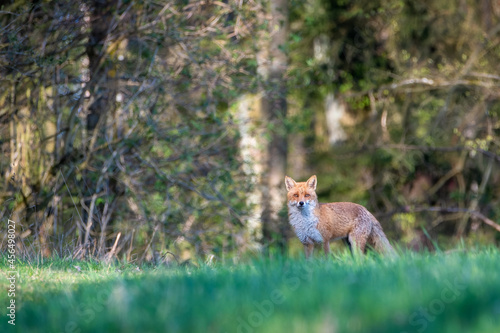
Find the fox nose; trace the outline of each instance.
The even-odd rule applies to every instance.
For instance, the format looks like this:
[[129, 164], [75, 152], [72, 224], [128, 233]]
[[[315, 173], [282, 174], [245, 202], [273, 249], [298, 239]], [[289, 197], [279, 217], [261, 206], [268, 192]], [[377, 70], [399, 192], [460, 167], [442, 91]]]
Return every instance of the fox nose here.
[[300, 201], [299, 204], [299, 206], [304, 206], [304, 202], [302, 201]]

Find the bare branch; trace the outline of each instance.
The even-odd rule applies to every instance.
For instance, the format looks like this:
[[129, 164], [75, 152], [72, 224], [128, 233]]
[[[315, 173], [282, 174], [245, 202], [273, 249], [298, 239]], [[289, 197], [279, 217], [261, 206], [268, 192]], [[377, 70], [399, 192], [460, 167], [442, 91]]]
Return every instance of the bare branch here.
[[464, 213], [469, 214], [481, 220], [486, 224], [492, 227], [500, 233], [500, 225], [488, 218], [480, 212], [476, 210], [471, 210], [466, 208], [448, 207], [404, 207], [400, 212], [423, 212], [427, 211], [431, 212], [448, 213]]

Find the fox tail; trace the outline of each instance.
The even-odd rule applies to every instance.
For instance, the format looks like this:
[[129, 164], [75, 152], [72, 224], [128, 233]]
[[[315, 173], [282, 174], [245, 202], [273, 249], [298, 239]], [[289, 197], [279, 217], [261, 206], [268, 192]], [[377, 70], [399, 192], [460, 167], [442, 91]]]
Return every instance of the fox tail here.
[[377, 251], [381, 253], [387, 254], [393, 256], [397, 256], [396, 252], [389, 242], [385, 234], [382, 229], [381, 225], [377, 222], [375, 223], [374, 223], [370, 237], [371, 239], [371, 244], [375, 249]]

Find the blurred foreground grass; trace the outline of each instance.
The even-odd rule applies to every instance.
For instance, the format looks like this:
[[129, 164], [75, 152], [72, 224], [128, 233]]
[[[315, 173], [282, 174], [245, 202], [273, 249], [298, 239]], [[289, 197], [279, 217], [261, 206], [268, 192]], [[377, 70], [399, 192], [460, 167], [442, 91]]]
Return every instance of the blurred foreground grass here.
[[185, 267], [141, 267], [58, 260], [50, 260], [40, 264], [18, 262], [19, 277], [16, 282], [16, 326], [7, 324], [8, 287], [6, 258], [0, 265], [2, 273], [0, 303], [2, 310], [0, 332], [241, 332], [479, 332], [500, 332], [500, 250], [488, 249], [432, 254], [407, 253], [396, 259], [390, 260], [375, 256], [357, 260], [345, 255], [310, 260], [276, 258], [272, 260], [255, 260], [237, 264], [231, 263]]

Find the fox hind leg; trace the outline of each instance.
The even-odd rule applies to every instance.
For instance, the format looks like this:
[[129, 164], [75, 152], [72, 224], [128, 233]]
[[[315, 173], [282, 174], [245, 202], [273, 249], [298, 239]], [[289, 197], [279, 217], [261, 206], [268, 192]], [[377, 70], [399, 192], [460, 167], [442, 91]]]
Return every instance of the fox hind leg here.
[[362, 255], [365, 253], [366, 244], [369, 237], [371, 233], [372, 225], [369, 223], [364, 223], [360, 220], [353, 229], [348, 236], [348, 241], [351, 245], [351, 250], [353, 246], [355, 251], [359, 251]]

